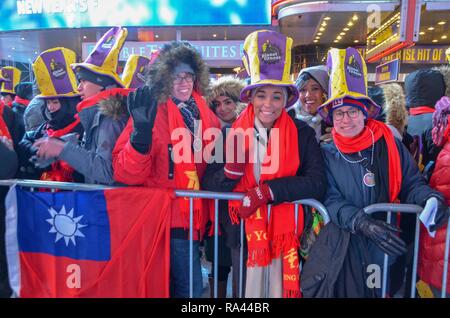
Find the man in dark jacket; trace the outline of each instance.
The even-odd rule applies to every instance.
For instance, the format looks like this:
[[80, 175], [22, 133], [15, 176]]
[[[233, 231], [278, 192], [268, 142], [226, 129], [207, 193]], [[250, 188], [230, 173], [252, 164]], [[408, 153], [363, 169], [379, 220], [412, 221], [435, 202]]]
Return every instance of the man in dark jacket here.
[[[84, 129], [84, 133], [82, 145], [66, 142], [56, 138], [44, 138], [35, 142], [34, 146], [38, 148], [37, 153], [38, 158], [49, 159], [54, 158], [65, 161], [73, 168], [84, 176], [86, 183], [114, 184], [112, 164], [112, 151], [118, 137], [125, 126], [128, 116], [126, 109], [126, 98], [130, 90], [124, 88], [120, 78], [116, 72], [118, 57], [127, 35], [127, 29], [116, 27], [109, 30], [99, 41], [91, 54], [84, 63], [75, 64], [71, 65], [74, 70], [79, 83], [78, 89], [82, 100], [77, 106], [79, 119]], [[97, 60], [98, 50], [104, 50], [103, 46], [110, 48], [107, 53], [102, 51], [101, 55], [106, 57], [101, 60]], [[105, 41], [110, 41], [109, 45], [105, 45]]]
[[412, 151], [421, 171], [425, 168], [430, 161], [435, 161], [440, 149], [433, 143], [431, 134], [432, 126], [432, 116], [435, 110], [435, 104], [445, 93], [445, 83], [442, 73], [434, 69], [423, 69], [410, 73], [405, 79], [406, 106], [409, 111], [407, 133], [414, 137], [416, 141], [412, 146]]
[[[17, 156], [14, 150], [13, 138], [15, 138], [14, 133], [15, 117], [13, 111], [8, 107], [4, 105], [0, 105], [0, 158], [1, 162], [0, 167], [0, 179], [7, 179], [12, 178], [16, 175], [18, 162], [17, 164]], [[5, 209], [4, 200], [9, 187], [0, 187], [0, 298], [6, 297], [10, 297], [12, 292], [9, 285], [6, 260], [5, 249]]]

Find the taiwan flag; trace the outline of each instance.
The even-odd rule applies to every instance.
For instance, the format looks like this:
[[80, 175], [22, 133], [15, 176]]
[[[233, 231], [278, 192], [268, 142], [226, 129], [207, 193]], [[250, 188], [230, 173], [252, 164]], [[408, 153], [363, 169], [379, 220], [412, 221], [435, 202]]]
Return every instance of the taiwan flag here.
[[57, 192], [31, 192], [16, 185], [10, 189], [6, 201], [6, 243], [8, 268], [11, 286], [18, 297], [169, 297], [170, 228], [170, 215], [173, 192], [160, 189], [140, 188], [132, 187], [108, 190]]

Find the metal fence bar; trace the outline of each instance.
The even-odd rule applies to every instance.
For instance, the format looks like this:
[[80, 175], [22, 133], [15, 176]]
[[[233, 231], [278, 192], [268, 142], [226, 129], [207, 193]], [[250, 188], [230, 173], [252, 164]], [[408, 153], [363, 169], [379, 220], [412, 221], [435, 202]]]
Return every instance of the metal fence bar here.
[[419, 243], [420, 229], [420, 225], [419, 212], [416, 216], [416, 226], [415, 230], [414, 247], [414, 254], [413, 261], [411, 290], [411, 298], [415, 298], [416, 289], [417, 273], [417, 266], [419, 251]]
[[[264, 280], [265, 286], [265, 291], [264, 297], [267, 298], [268, 298], [270, 294], [269, 292], [270, 284], [269, 286], [270, 269], [270, 265], [264, 267], [264, 276], [265, 282]], [[270, 204], [269, 203], [267, 212], [268, 214], [267, 219], [268, 223], [270, 222], [271, 212], [272, 205]]]
[[239, 298], [243, 298], [243, 269], [244, 263], [243, 265], [244, 253], [244, 227], [245, 221], [241, 219], [240, 226], [240, 250], [239, 279]]
[[82, 191], [102, 190], [118, 188], [117, 186], [107, 186], [96, 184], [91, 184], [75, 183], [67, 182], [45, 181], [36, 180], [18, 179], [11, 179], [7, 180], [0, 180], [0, 186], [11, 186], [15, 184], [23, 187], [36, 188], [46, 188], [51, 189], [53, 188], [63, 190], [84, 190]]
[[190, 207], [189, 234], [189, 297], [193, 299], [193, 198], [191, 198], [193, 197], [189, 198]]
[[[389, 268], [388, 263], [388, 259], [389, 257], [387, 253], [384, 253], [383, 268], [383, 273], [382, 292], [382, 298], [386, 298], [387, 288], [387, 280]], [[387, 214], [386, 222], [389, 224], [391, 223], [391, 214], [390, 210]]]
[[445, 298], [446, 297], [447, 283], [447, 279], [448, 279], [447, 275], [449, 258], [449, 252], [450, 232], [450, 225], [447, 223], [446, 239], [444, 257], [444, 264], [442, 281], [441, 298]]
[[214, 298], [218, 298], [218, 240], [219, 232], [218, 219], [218, 199], [215, 199], [214, 202], [215, 209], [214, 213], [215, 217], [214, 228], [214, 279]]
[[[415, 298], [415, 290], [417, 270], [417, 265], [419, 245], [420, 222], [419, 215], [423, 209], [420, 205], [404, 204], [382, 203], [377, 203], [364, 208], [364, 213], [371, 214], [377, 212], [384, 212], [388, 211], [393, 212], [412, 213], [416, 213], [416, 227], [415, 232], [414, 253], [412, 273], [411, 298]], [[384, 271], [383, 274], [383, 294], [386, 287], [384, 280]]]

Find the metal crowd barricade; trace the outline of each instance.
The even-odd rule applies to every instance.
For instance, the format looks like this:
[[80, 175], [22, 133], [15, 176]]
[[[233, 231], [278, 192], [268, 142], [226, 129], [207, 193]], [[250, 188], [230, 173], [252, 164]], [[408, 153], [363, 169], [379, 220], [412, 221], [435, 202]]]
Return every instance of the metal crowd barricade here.
[[[218, 213], [219, 213], [218, 204], [219, 200], [241, 200], [244, 194], [238, 193], [225, 193], [202, 191], [176, 190], [175, 192], [177, 197], [184, 197], [189, 198], [190, 204], [190, 213], [189, 250], [190, 254], [189, 261], [189, 292], [191, 299], [193, 295], [193, 212], [193, 198], [211, 199], [214, 200], [215, 211], [214, 236], [214, 297], [217, 297], [218, 267]], [[8, 186], [17, 185], [29, 188], [33, 191], [37, 188], [44, 188], [51, 189], [52, 192], [56, 190], [83, 191], [103, 190], [117, 188], [117, 186], [110, 186], [64, 182], [58, 182], [34, 180], [26, 180], [12, 179], [10, 180], [0, 180], [0, 186]], [[298, 206], [299, 204], [313, 207], [321, 214], [324, 220], [325, 224], [329, 222], [329, 216], [324, 206], [318, 201], [311, 199], [307, 199], [294, 202], [295, 206], [295, 222], [297, 225], [298, 215]], [[244, 257], [243, 253], [244, 239], [244, 222], [241, 222], [240, 227], [241, 234], [240, 239], [241, 243], [240, 254], [239, 283], [239, 297], [243, 297], [243, 272], [244, 266], [243, 261]], [[271, 207], [269, 204], [269, 216]]]
[[[215, 218], [214, 227], [214, 275], [213, 279], [214, 283], [214, 297], [217, 298], [218, 274], [218, 200], [242, 200], [243, 194], [239, 193], [223, 193], [203, 191], [178, 190], [175, 192], [176, 196], [189, 198], [190, 202], [190, 228], [189, 235], [190, 245], [189, 255], [190, 253], [189, 266], [189, 292], [191, 299], [193, 295], [193, 251], [193, 198], [209, 199], [214, 200], [214, 214]], [[296, 228], [297, 230], [298, 212], [298, 206], [299, 204], [313, 207], [320, 213], [324, 220], [325, 225], [330, 219], [325, 207], [318, 201], [313, 199], [306, 199], [293, 202], [291, 203], [295, 204], [295, 220]], [[240, 222], [240, 253], [239, 276], [239, 297], [242, 298], [243, 283], [243, 270], [244, 266], [243, 262], [244, 230], [244, 222]], [[266, 286], [265, 291], [268, 292], [268, 271], [266, 271], [266, 280], [265, 278]], [[271, 205], [269, 205], [268, 212], [268, 219], [270, 219]]]
[[[364, 213], [371, 214], [377, 212], [388, 212], [386, 217], [387, 223], [391, 223], [391, 218], [392, 212], [409, 213], [416, 213], [416, 224], [414, 242], [414, 252], [413, 261], [411, 290], [410, 297], [415, 299], [416, 288], [417, 272], [419, 249], [420, 227], [420, 221], [419, 216], [423, 209], [422, 206], [407, 204], [378, 203], [380, 204], [374, 204], [364, 208]], [[446, 294], [447, 276], [449, 256], [450, 226], [447, 226], [444, 259], [444, 266], [442, 280], [441, 298], [445, 298]], [[388, 255], [384, 253], [382, 288], [382, 297], [385, 298], [387, 293], [387, 280], [389, 268], [388, 263]]]

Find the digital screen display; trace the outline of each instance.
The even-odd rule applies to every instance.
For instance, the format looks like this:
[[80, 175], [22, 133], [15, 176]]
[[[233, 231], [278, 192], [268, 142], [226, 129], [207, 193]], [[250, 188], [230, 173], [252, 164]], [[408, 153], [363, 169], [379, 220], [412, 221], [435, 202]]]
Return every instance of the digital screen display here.
[[229, 25], [271, 25], [271, 0], [132, 0], [1, 0], [0, 5], [0, 31], [23, 30], [49, 28], [70, 28], [119, 26], [174, 26]]

